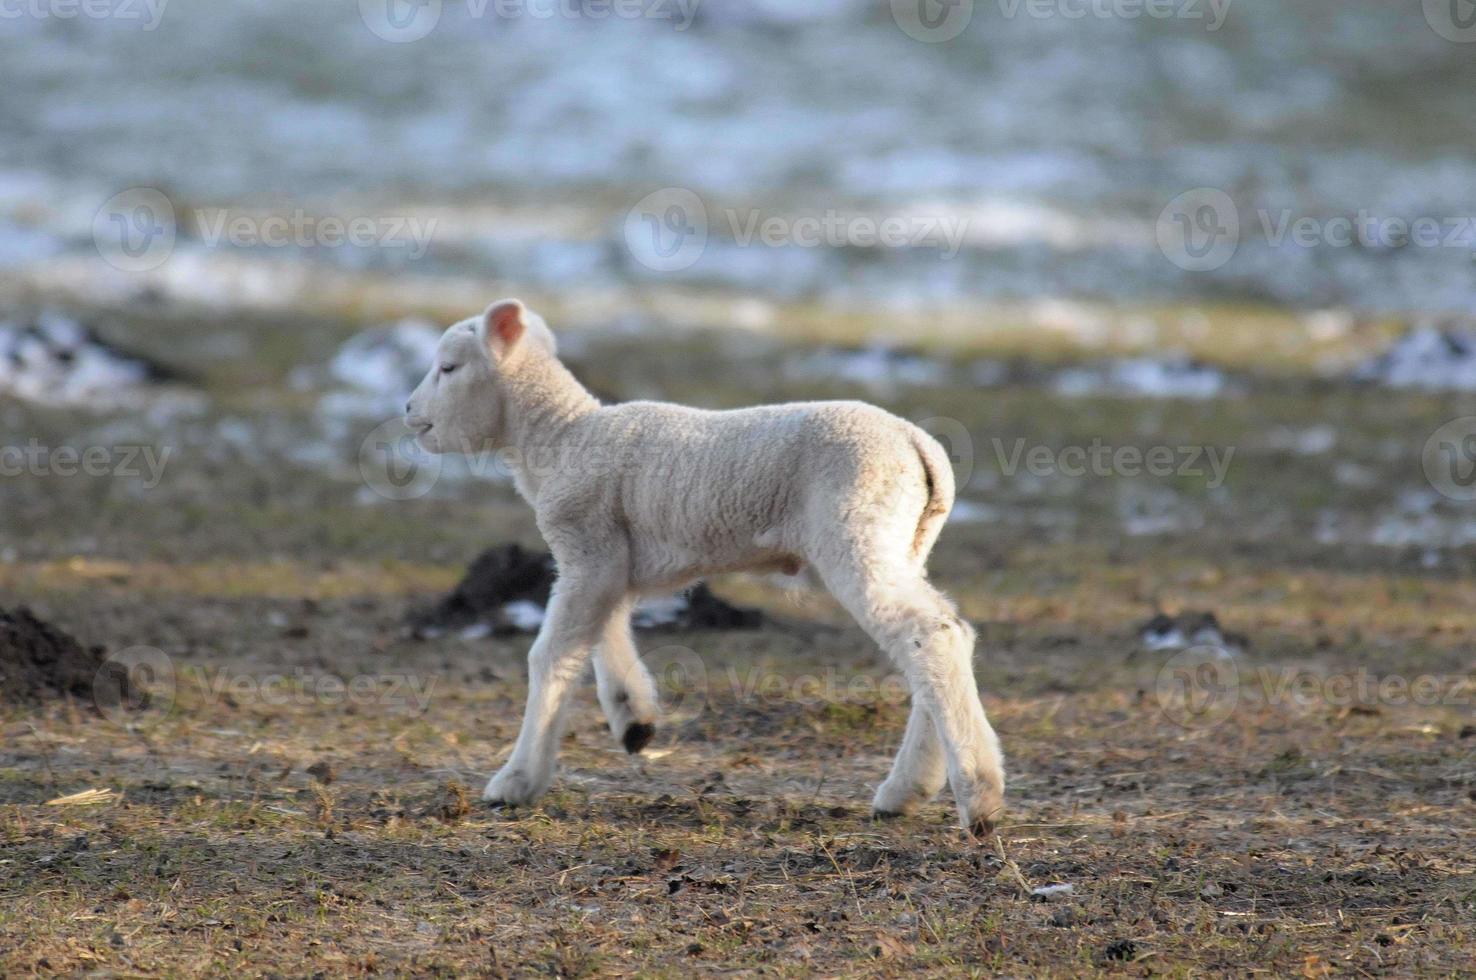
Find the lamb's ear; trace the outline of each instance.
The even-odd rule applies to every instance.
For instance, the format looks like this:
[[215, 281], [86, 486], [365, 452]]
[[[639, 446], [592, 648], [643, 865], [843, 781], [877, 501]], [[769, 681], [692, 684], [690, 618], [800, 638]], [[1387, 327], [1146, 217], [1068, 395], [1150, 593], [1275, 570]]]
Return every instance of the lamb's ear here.
[[493, 304], [483, 313], [482, 324], [483, 338], [494, 361], [504, 358], [522, 338], [526, 329], [525, 308], [518, 299], [508, 299]]

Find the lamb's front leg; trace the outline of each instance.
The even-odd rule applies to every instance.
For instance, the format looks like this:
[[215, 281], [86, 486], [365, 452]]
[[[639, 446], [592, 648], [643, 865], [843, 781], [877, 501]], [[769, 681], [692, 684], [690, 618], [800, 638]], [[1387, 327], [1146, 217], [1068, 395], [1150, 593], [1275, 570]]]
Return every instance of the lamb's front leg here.
[[512, 804], [527, 804], [545, 792], [552, 780], [567, 701], [587, 664], [593, 646], [613, 608], [620, 602], [621, 591], [607, 578], [564, 575], [556, 585], [543, 625], [529, 653], [529, 691], [526, 711], [514, 750], [500, 771], [488, 782], [482, 797], [488, 801]]
[[626, 599], [617, 605], [607, 621], [594, 656], [594, 663], [598, 696], [613, 735], [630, 754], [640, 753], [654, 735], [659, 706], [655, 682], [639, 656], [631, 627], [631, 599]]

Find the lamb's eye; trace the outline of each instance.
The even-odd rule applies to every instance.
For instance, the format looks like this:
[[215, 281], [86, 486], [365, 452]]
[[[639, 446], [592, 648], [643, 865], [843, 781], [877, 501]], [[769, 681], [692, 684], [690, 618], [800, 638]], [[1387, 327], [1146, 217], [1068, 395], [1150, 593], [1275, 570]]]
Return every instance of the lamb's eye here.
[[457, 365], [448, 365], [444, 364], [440, 366], [440, 372], [443, 374], [449, 374], [456, 370]]

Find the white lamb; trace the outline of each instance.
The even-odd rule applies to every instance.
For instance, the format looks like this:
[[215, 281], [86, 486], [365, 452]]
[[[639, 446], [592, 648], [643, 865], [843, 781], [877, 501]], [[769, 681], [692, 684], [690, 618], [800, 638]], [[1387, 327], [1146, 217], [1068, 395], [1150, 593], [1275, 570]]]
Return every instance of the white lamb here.
[[954, 501], [950, 462], [939, 444], [919, 428], [874, 406], [856, 402], [808, 402], [716, 412], [650, 401], [603, 406], [561, 365], [547, 324], [516, 300], [504, 300], [445, 331], [435, 362], [406, 405], [406, 421], [429, 452], [502, 451], [557, 562], [558, 578], [545, 621], [530, 651], [527, 711], [513, 753], [482, 794], [489, 801], [524, 805], [544, 793], [553, 778], [565, 704], [592, 653], [600, 702], [615, 736], [634, 754], [651, 739], [658, 712], [656, 686], [636, 653], [630, 626], [631, 605], [642, 593], [669, 592], [721, 571], [811, 571], [905, 673], [913, 695], [912, 711], [891, 773], [874, 794], [877, 816], [905, 814], [932, 799], [948, 780], [964, 829], [987, 835], [1002, 809], [1004, 781], [1000, 748], [980, 702], [972, 666], [974, 633], [949, 600], [926, 581], [924, 564]]

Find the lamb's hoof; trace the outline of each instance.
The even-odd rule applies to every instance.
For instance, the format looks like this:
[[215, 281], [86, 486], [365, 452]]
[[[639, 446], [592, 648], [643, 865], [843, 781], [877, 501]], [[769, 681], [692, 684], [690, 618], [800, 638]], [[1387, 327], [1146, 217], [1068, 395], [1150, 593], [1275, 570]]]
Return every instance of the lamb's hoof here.
[[969, 835], [977, 841], [985, 841], [993, 837], [996, 832], [996, 825], [994, 820], [987, 818], [979, 818], [972, 822], [968, 828]]
[[655, 733], [655, 725], [648, 723], [634, 722], [627, 726], [622, 737], [622, 743], [627, 753], [634, 755], [639, 753], [650, 743]]
[[902, 819], [906, 815], [901, 812], [874, 808], [871, 813], [871, 820], [878, 822], [888, 822]]
[[482, 795], [483, 801], [494, 806], [517, 806], [530, 804], [542, 794], [547, 786], [546, 780], [541, 783], [520, 769], [509, 770], [505, 769], [494, 776], [487, 784]]

